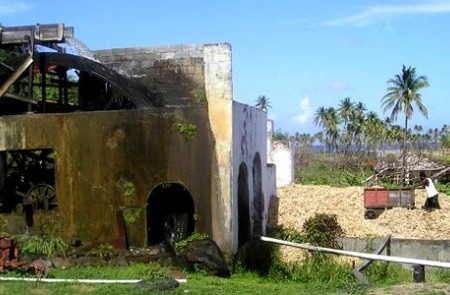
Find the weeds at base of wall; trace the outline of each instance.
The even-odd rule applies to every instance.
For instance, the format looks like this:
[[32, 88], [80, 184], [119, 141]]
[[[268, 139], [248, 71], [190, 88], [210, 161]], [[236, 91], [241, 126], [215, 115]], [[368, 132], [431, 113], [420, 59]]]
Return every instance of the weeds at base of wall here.
[[37, 219], [35, 227], [36, 229], [34, 234], [19, 235], [15, 238], [21, 243], [21, 250], [25, 253], [44, 255], [48, 257], [52, 257], [56, 255], [66, 256], [66, 251], [68, 247], [62, 236], [62, 230], [58, 214], [47, 214], [39, 216]]

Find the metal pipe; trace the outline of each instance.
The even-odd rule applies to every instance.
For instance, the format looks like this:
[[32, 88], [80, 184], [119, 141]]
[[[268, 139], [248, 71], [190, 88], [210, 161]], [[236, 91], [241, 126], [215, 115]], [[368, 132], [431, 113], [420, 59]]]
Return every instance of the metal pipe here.
[[30, 54], [25, 60], [11, 75], [0, 87], [0, 97], [4, 95], [9, 88], [22, 74], [33, 62], [33, 58]]
[[[35, 282], [40, 281], [38, 282], [61, 283], [79, 283], [108, 284], [136, 284], [144, 280], [141, 280], [132, 279], [126, 280], [119, 280], [97, 279], [68, 279], [46, 278], [40, 278], [42, 279], [34, 278], [12, 277], [0, 277], [0, 281], [20, 281]], [[174, 279], [180, 283], [185, 283], [188, 281], [185, 279]]]
[[42, 25], [38, 24], [33, 26], [1, 27], [0, 32], [0, 44], [6, 45], [8, 44], [12, 45], [17, 44], [24, 44], [29, 42], [30, 38], [36, 41], [35, 44], [43, 43], [47, 43], [64, 42], [65, 38], [74, 38], [74, 31], [73, 27], [65, 27], [64, 24], [46, 24]]
[[410, 258], [391, 256], [372, 254], [357, 252], [342, 250], [320, 247], [302, 243], [295, 243], [263, 236], [256, 236], [255, 239], [276, 244], [295, 247], [313, 251], [321, 252], [325, 252], [335, 254], [355, 257], [365, 259], [378, 260], [383, 261], [400, 263], [407, 264], [429, 266], [433, 267], [450, 268], [450, 262], [444, 262], [427, 260]]

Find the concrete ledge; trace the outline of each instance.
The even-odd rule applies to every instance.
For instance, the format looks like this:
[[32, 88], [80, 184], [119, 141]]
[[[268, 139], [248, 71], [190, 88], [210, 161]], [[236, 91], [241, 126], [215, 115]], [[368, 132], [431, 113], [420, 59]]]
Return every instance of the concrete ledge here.
[[[450, 240], [430, 240], [408, 239], [400, 239], [392, 238], [390, 247], [391, 251], [390, 255], [395, 256], [404, 257], [437, 261], [450, 262]], [[343, 250], [368, 253], [373, 253], [376, 248], [382, 243], [385, 237], [376, 237], [372, 238], [342, 238], [341, 241], [343, 246]], [[386, 249], [382, 254], [386, 255]]]

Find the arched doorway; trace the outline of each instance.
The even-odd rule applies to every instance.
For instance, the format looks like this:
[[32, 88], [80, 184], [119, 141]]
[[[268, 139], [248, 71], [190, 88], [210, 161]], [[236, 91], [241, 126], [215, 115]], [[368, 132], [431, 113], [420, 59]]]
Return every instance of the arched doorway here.
[[175, 243], [190, 236], [194, 231], [195, 227], [194, 214], [195, 213], [194, 202], [190, 194], [186, 188], [180, 184], [176, 183], [164, 183], [155, 187], [148, 198], [147, 205], [147, 237], [148, 245], [154, 245], [163, 242], [167, 242], [173, 247]]
[[238, 246], [239, 248], [245, 243], [249, 241], [251, 237], [250, 210], [249, 205], [249, 197], [248, 178], [248, 174], [247, 167], [245, 163], [241, 163], [239, 167], [238, 182]]
[[252, 210], [253, 228], [253, 234], [258, 235], [263, 235], [263, 224], [262, 226], [263, 217], [264, 203], [262, 191], [262, 178], [261, 165], [261, 161], [259, 153], [256, 153], [253, 162], [252, 172], [253, 180], [253, 206]]

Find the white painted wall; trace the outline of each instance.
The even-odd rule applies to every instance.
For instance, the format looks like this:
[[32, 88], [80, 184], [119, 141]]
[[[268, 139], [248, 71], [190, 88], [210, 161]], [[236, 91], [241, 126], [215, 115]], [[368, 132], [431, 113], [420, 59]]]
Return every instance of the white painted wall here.
[[286, 186], [294, 182], [294, 156], [291, 148], [287, 147], [287, 146], [280, 142], [275, 142], [271, 144], [270, 157], [271, 158], [276, 167], [276, 186], [277, 188]]
[[268, 215], [268, 208], [271, 195], [275, 194], [276, 187], [275, 184], [275, 172], [273, 166], [268, 168], [267, 163], [267, 143], [266, 139], [267, 125], [267, 113], [254, 107], [233, 101], [233, 143], [232, 152], [233, 174], [232, 180], [233, 202], [233, 230], [234, 250], [237, 251], [238, 232], [239, 228], [238, 217], [238, 183], [239, 167], [241, 163], [245, 163], [248, 171], [248, 184], [250, 212], [250, 216], [252, 216], [253, 192], [253, 180], [252, 169], [255, 156], [258, 152], [261, 160], [261, 169], [262, 191], [264, 200], [263, 219], [263, 231], [266, 228]]
[[274, 164], [276, 168], [276, 188], [282, 187], [294, 183], [294, 177], [295, 173], [294, 166], [294, 153], [292, 149], [284, 144], [280, 142], [273, 142], [272, 135], [273, 137], [274, 124], [273, 120], [267, 120], [267, 141], [268, 159], [268, 163]]

